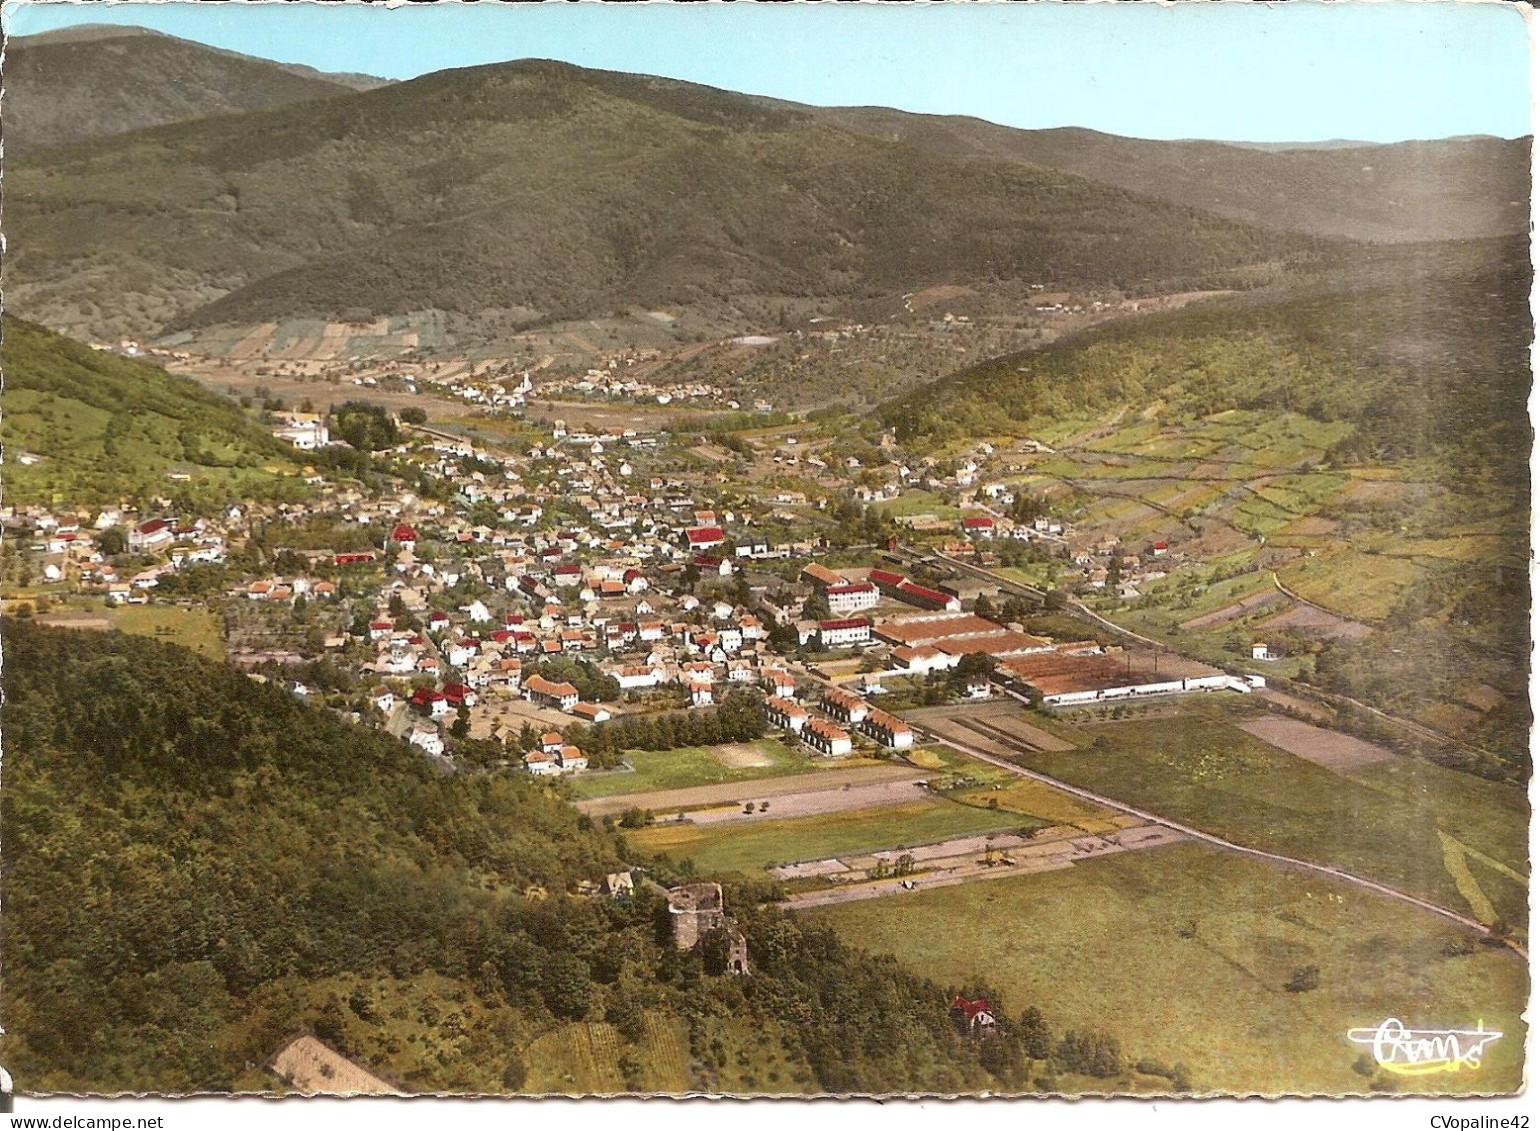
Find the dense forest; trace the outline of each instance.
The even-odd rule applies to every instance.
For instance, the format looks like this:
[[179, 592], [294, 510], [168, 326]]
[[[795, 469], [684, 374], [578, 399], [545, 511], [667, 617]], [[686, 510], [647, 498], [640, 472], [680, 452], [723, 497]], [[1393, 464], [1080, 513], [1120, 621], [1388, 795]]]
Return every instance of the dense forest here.
[[[570, 1021], [609, 1022], [620, 1035], [627, 1086], [648, 1085], [626, 1057], [651, 1016], [687, 1030], [701, 1081], [716, 1082], [710, 1034], [732, 1031], [740, 1049], [772, 1046], [786, 1074], [756, 1080], [760, 1090], [946, 1091], [1029, 1087], [1053, 1065], [1032, 1063], [1028, 1040], [1047, 1047], [1040, 1019], [1021, 1031], [1007, 1018], [999, 1041], [967, 1041], [947, 1019], [950, 989], [843, 946], [828, 930], [799, 924], [740, 888], [728, 896], [748, 935], [756, 977], [713, 978], [709, 957], [673, 949], [661, 896], [645, 883], [629, 902], [568, 894], [622, 865], [620, 841], [564, 803], [558, 790], [515, 774], [442, 774], [394, 738], [358, 727], [173, 645], [128, 636], [57, 630], [9, 620], [3, 626], [6, 680], [3, 892], [7, 973], [2, 1059], [25, 1089], [247, 1090], [275, 1085], [260, 1068], [291, 1033], [307, 1028], [413, 1090], [508, 1090], [526, 1086], [531, 1044]], [[1074, 1071], [1074, 1042], [1062, 1043]]]

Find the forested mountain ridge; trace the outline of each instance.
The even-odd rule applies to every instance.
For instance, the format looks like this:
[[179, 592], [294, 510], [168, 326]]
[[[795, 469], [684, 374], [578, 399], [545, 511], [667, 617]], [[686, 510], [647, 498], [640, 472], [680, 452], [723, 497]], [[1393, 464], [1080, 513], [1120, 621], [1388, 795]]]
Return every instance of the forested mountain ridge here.
[[4, 128], [7, 157], [168, 123], [222, 113], [234, 113], [367, 89], [381, 82], [364, 76], [334, 75], [234, 53], [136, 27], [93, 26], [7, 39], [5, 61]]
[[[530, 1086], [534, 1043], [574, 1021], [613, 1026], [624, 1054], [641, 1057], [656, 1024], [686, 1035], [700, 1070], [728, 1091], [957, 1091], [1025, 1084], [1019, 1059], [987, 1069], [947, 1020], [945, 989], [840, 945], [827, 930], [803, 926], [741, 894], [732, 896], [760, 976], [713, 978], [697, 955], [673, 949], [662, 903], [645, 889], [632, 902], [570, 897], [569, 890], [623, 865], [617, 835], [593, 825], [546, 786], [518, 775], [441, 774], [407, 744], [296, 701], [284, 691], [172, 645], [120, 635], [73, 632], [8, 620], [3, 624], [6, 756], [3, 798], [7, 972], [3, 1061], [27, 1090], [176, 1091], [271, 1089], [275, 1080], [257, 1070], [296, 1029], [308, 1028], [412, 1090], [505, 1091]], [[737, 1078], [709, 1046], [724, 1036], [758, 1063], [776, 1063], [776, 1077]], [[627, 1088], [686, 1091], [693, 1083], [621, 1058]]]
[[307, 317], [354, 320], [427, 309], [472, 314], [489, 309], [524, 311], [527, 317], [590, 316], [616, 308], [723, 304], [738, 295], [857, 297], [898, 294], [931, 284], [1009, 279], [1144, 292], [1249, 285], [1323, 249], [1315, 240], [1227, 221], [1063, 172], [1009, 162], [947, 159], [907, 145], [822, 126], [805, 111], [700, 87], [530, 61], [441, 72], [364, 93], [150, 129], [33, 156], [8, 168], [8, 220], [13, 236], [7, 292], [14, 309], [80, 334]]
[[1018, 130], [973, 118], [911, 114], [879, 107], [818, 110], [819, 119], [846, 129], [902, 141], [942, 156], [1014, 161], [1057, 169], [1242, 222], [1318, 236], [1392, 243], [1481, 238], [1522, 233], [1528, 229], [1531, 138], [1465, 137], [1371, 145], [1253, 147], [1206, 140], [1165, 141], [1122, 137], [1079, 128]]

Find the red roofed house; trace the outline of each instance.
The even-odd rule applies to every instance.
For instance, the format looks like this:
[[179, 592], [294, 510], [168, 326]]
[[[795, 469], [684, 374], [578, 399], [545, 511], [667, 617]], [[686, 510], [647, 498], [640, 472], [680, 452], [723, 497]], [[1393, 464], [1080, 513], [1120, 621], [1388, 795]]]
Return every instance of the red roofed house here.
[[478, 698], [475, 691], [458, 682], [449, 682], [444, 684], [442, 691], [445, 698], [451, 706], [457, 708], [462, 704], [469, 708], [476, 705]]
[[413, 549], [417, 540], [417, 534], [413, 527], [405, 523], [400, 523], [395, 526], [391, 534], [391, 540], [399, 544], [405, 549]]
[[870, 705], [860, 697], [838, 688], [829, 688], [823, 694], [820, 705], [824, 711], [832, 717], [846, 723], [859, 724], [866, 718], [870, 710]]
[[448, 714], [450, 710], [450, 703], [443, 693], [428, 688], [418, 688], [413, 693], [409, 701], [413, 707], [432, 718], [440, 718]]
[[135, 550], [151, 549], [170, 542], [173, 537], [173, 529], [166, 520], [156, 518], [138, 525], [129, 532], [128, 539], [129, 548]]
[[686, 543], [690, 549], [700, 551], [710, 549], [721, 545], [726, 542], [725, 532], [719, 527], [713, 526], [690, 528], [684, 532]]
[[612, 718], [612, 714], [608, 708], [598, 704], [585, 703], [579, 702], [571, 707], [571, 713], [592, 723], [599, 723], [607, 721]]
[[540, 776], [552, 776], [557, 775], [562, 771], [555, 755], [549, 754], [541, 750], [534, 750], [524, 755], [523, 760], [526, 769], [530, 774]]
[[848, 732], [829, 721], [813, 717], [806, 724], [801, 733], [804, 741], [826, 756], [842, 756], [850, 754], [853, 748], [853, 744]]
[[773, 725], [799, 735], [810, 717], [808, 712], [795, 703], [787, 699], [772, 695], [766, 698], [765, 707], [767, 718]]
[[531, 701], [569, 711], [579, 700], [580, 696], [577, 688], [566, 682], [556, 683], [537, 675], [529, 678], [525, 683], [525, 693]]
[[873, 707], [858, 728], [884, 746], [894, 749], [907, 749], [912, 747], [914, 739], [913, 730], [903, 720], [888, 712]]
[[949, 1012], [950, 1017], [959, 1029], [970, 1035], [978, 1035], [984, 1032], [993, 1030], [997, 1022], [986, 999], [969, 1000], [957, 995], [952, 1001]]
[[971, 535], [975, 535], [988, 538], [993, 537], [995, 526], [994, 518], [987, 516], [971, 516], [964, 519], [962, 524], [964, 531]]
[[868, 642], [871, 638], [871, 622], [864, 618], [851, 618], [820, 621], [818, 626], [820, 642], [826, 647], [833, 648]]

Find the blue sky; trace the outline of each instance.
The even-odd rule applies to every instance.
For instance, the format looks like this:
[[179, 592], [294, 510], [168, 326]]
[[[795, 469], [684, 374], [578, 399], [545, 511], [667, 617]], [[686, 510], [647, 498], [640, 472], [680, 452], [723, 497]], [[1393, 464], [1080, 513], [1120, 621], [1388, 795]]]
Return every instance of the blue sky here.
[[1396, 140], [1482, 133], [1511, 137], [1531, 132], [1528, 31], [1513, 5], [1448, 2], [1155, 4], [691, 4], [410, 5], [404, 8], [297, 3], [225, 4], [52, 3], [14, 0], [3, 7], [8, 32], [26, 34], [83, 23], [133, 23], [244, 53], [332, 70], [405, 78], [439, 69], [525, 57], [557, 58], [593, 67], [657, 74], [821, 105], [875, 104], [922, 112], [967, 114], [1022, 128], [1077, 125], [1138, 137], [1199, 137], [1249, 141]]

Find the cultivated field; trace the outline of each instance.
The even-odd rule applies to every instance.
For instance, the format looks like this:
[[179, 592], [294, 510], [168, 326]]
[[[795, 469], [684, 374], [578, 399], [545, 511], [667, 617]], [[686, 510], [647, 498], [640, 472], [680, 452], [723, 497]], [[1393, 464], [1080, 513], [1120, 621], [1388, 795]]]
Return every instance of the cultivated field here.
[[[890, 954], [943, 983], [976, 979], [998, 988], [1011, 1016], [1032, 1005], [1042, 1009], [1055, 1032], [1091, 1025], [1119, 1037], [1126, 1055], [1188, 1064], [1198, 1091], [1346, 1093], [1367, 1091], [1371, 1080], [1352, 1068], [1362, 1050], [1347, 1040], [1347, 1030], [1397, 1016], [1410, 1026], [1449, 1027], [1482, 1021], [1506, 1035], [1489, 1049], [1481, 1069], [1399, 1081], [1400, 1090], [1479, 1092], [1513, 1090], [1520, 1084], [1527, 978], [1523, 960], [1507, 949], [1482, 947], [1448, 958], [1444, 946], [1470, 935], [1409, 906], [1316, 876], [1280, 869], [1202, 845], [1190, 844], [1087, 861], [1074, 867], [985, 885], [952, 887], [798, 913], [832, 927], [850, 943]], [[1320, 988], [1300, 994], [1283, 989], [1298, 968], [1311, 965], [1320, 968]]]
[[1034, 751], [1062, 752], [1074, 749], [1074, 744], [1031, 720], [1023, 709], [1013, 701], [1003, 700], [980, 706], [964, 705], [906, 712], [906, 718], [943, 738], [976, 746], [988, 752], [1003, 756]]
[[1350, 769], [1377, 764], [1393, 758], [1394, 754], [1384, 747], [1334, 731], [1295, 720], [1270, 716], [1235, 723], [1239, 729], [1283, 750], [1330, 769]]
[[909, 804], [866, 810], [850, 810], [792, 819], [762, 819], [750, 824], [725, 823], [714, 825], [666, 822], [625, 834], [635, 852], [693, 859], [701, 874], [752, 873], [783, 863], [910, 847], [965, 835], [1040, 827], [1045, 823], [1027, 816], [973, 807], [939, 799], [925, 798]]

